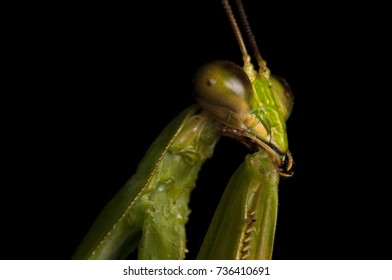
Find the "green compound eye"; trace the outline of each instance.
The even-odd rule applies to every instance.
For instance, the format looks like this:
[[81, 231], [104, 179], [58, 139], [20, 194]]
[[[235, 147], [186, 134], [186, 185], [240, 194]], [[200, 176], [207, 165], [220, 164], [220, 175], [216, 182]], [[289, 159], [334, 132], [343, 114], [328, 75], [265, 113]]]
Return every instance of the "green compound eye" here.
[[193, 79], [194, 95], [199, 104], [216, 118], [230, 125], [236, 126], [235, 122], [242, 118], [241, 116], [247, 114], [251, 111], [251, 108], [248, 101], [252, 96], [252, 86], [248, 77], [241, 67], [233, 63], [226, 61], [214, 61], [203, 66], [198, 70]]
[[281, 113], [286, 121], [289, 117], [292, 111], [294, 103], [294, 97], [292, 93], [291, 89], [288, 83], [283, 78], [273, 75], [270, 78], [271, 88], [274, 94], [276, 101], [281, 109]]

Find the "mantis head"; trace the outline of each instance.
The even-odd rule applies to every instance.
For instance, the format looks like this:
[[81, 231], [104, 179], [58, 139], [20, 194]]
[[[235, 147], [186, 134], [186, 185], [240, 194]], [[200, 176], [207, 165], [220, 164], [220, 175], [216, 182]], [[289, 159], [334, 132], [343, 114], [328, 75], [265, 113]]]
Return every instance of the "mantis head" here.
[[194, 77], [194, 95], [199, 104], [216, 119], [229, 128], [227, 130], [229, 135], [239, 139], [246, 139], [267, 150], [277, 159], [278, 165], [283, 161], [283, 157], [288, 151], [288, 145], [285, 120], [286, 122], [293, 108], [293, 96], [289, 86], [284, 80], [271, 75], [268, 79], [263, 76], [259, 75], [252, 81], [243, 69], [239, 66], [231, 62], [225, 61], [214, 61], [203, 66], [198, 70]]

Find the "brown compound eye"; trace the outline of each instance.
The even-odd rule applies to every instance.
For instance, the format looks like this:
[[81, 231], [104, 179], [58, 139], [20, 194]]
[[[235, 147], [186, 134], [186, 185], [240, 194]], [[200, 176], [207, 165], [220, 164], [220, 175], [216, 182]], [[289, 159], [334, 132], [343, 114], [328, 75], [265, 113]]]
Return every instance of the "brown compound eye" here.
[[271, 75], [270, 79], [272, 92], [274, 93], [274, 96], [280, 108], [282, 115], [286, 121], [289, 117], [292, 111], [294, 103], [294, 97], [292, 93], [291, 89], [289, 85], [283, 78], [273, 75]]
[[243, 115], [249, 113], [251, 110], [249, 101], [252, 97], [253, 93], [252, 85], [248, 77], [241, 67], [231, 62], [225, 61], [215, 61], [202, 66], [196, 73], [193, 80], [194, 94], [195, 98], [203, 108], [207, 110], [213, 115], [218, 118], [223, 110], [238, 115]]

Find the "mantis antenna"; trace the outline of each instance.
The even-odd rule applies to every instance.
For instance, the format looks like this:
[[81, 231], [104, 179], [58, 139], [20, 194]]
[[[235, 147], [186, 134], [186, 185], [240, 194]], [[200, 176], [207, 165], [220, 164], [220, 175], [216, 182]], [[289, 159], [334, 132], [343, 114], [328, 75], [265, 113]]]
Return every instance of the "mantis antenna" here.
[[[262, 57], [259, 50], [248, 20], [243, 4], [241, 0], [236, 0], [234, 1], [238, 11], [238, 15], [241, 22], [242, 27], [244, 30], [247, 37], [248, 42], [252, 49], [253, 54], [257, 61], [259, 68], [260, 75], [262, 75], [268, 79], [270, 74], [266, 61]], [[220, 0], [225, 10], [227, 16], [231, 25], [242, 54], [244, 63], [244, 68], [252, 80], [255, 74], [251, 62], [251, 58], [248, 53], [245, 44], [241, 31], [238, 24], [228, 0]]]

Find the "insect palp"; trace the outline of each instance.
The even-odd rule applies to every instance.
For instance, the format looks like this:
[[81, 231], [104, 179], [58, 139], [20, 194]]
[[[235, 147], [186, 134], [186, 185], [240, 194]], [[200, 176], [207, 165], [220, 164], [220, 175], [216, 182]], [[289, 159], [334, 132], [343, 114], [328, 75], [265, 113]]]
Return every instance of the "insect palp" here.
[[284, 156], [283, 159], [282, 164], [283, 165], [279, 166], [279, 174], [284, 177], [292, 177], [294, 174], [295, 173], [291, 170], [293, 166], [294, 162], [293, 158], [290, 151], [288, 150]]

